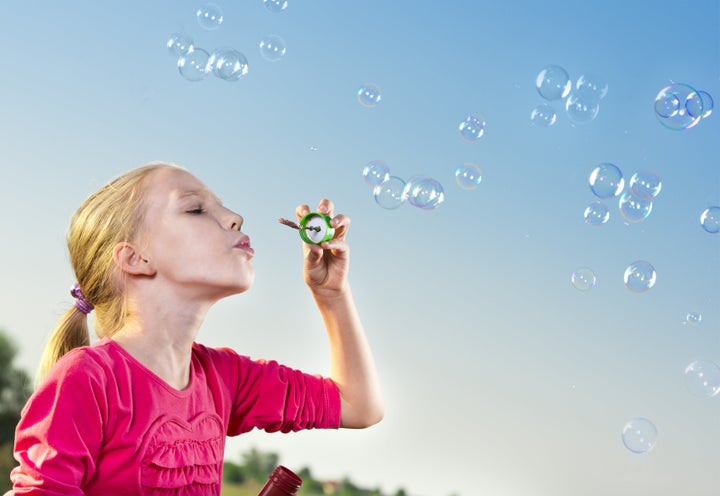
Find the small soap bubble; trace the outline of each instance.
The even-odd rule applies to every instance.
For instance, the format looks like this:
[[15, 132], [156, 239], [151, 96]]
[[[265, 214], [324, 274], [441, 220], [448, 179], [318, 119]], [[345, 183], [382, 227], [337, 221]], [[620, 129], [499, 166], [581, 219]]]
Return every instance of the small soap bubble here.
[[700, 217], [700, 222], [702, 227], [705, 231], [709, 233], [714, 234], [720, 233], [720, 206], [710, 206], [703, 211]]
[[226, 81], [236, 81], [245, 76], [249, 71], [247, 58], [240, 52], [236, 50], [228, 48], [223, 48], [215, 51], [210, 55], [208, 62], [208, 66], [215, 76]]
[[363, 169], [362, 173], [365, 183], [369, 186], [374, 187], [379, 185], [386, 181], [390, 178], [389, 168], [385, 162], [381, 160], [372, 160]]
[[459, 132], [462, 139], [469, 142], [474, 142], [481, 138], [485, 132], [486, 122], [484, 118], [476, 114], [469, 114], [459, 125]]
[[379, 86], [373, 83], [365, 83], [359, 87], [357, 92], [357, 96], [359, 103], [365, 107], [371, 108], [376, 106], [380, 102], [382, 98], [382, 92]]
[[279, 13], [283, 11], [287, 8], [288, 4], [288, 0], [262, 0], [267, 10], [273, 13]]
[[685, 323], [691, 325], [695, 326], [699, 325], [702, 321], [702, 315], [700, 312], [696, 311], [691, 311], [686, 314], [685, 321]]
[[720, 393], [720, 368], [717, 364], [707, 361], [695, 361], [686, 366], [685, 373], [686, 386], [692, 394], [701, 397], [712, 397]]
[[541, 103], [532, 110], [530, 117], [532, 125], [539, 127], [549, 127], [555, 124], [557, 119], [557, 115], [553, 107], [547, 103]]
[[170, 53], [176, 58], [177, 58], [193, 51], [195, 45], [191, 37], [181, 33], [173, 33], [168, 40], [166, 45]]
[[624, 426], [622, 432], [622, 441], [626, 448], [632, 452], [638, 454], [646, 453], [652, 450], [656, 443], [658, 432], [656, 426], [649, 420], [645, 418], [637, 417], [629, 420]]
[[703, 90], [697, 92], [702, 101], [702, 106], [703, 110], [701, 118], [705, 119], [711, 115], [714, 107], [714, 101], [711, 95]]
[[286, 50], [286, 46], [284, 41], [280, 36], [274, 35], [268, 35], [259, 42], [259, 47], [262, 57], [267, 60], [272, 62], [280, 60], [285, 56]]
[[[704, 113], [703, 100], [697, 90], [687, 84], [679, 83], [674, 83], [662, 89], [656, 96], [654, 106], [656, 116], [661, 124], [669, 129], [676, 130], [683, 130], [692, 128], [701, 120]], [[687, 110], [691, 108], [691, 112]]]
[[455, 172], [456, 183], [463, 189], [468, 190], [476, 189], [480, 184], [482, 180], [482, 173], [477, 164], [467, 162], [457, 168]]
[[596, 201], [589, 204], [584, 211], [584, 218], [586, 223], [595, 226], [600, 226], [608, 222], [610, 216], [609, 209], [605, 204], [599, 201]]
[[650, 200], [658, 195], [661, 190], [662, 184], [658, 175], [651, 171], [636, 171], [631, 177], [629, 181], [629, 190], [638, 198], [644, 200]]
[[593, 270], [589, 268], [585, 267], [581, 267], [574, 271], [571, 277], [571, 281], [574, 287], [580, 291], [588, 291], [592, 289], [596, 286], [597, 279], [595, 274]]
[[652, 264], [646, 261], [639, 260], [634, 262], [627, 267], [624, 273], [624, 281], [627, 288], [636, 293], [644, 293], [653, 287], [656, 281], [656, 271]]
[[210, 55], [204, 49], [198, 48], [194, 48], [194, 50], [178, 58], [178, 69], [181, 75], [186, 79], [190, 81], [201, 81], [208, 75], [209, 71], [208, 63]]
[[608, 84], [603, 78], [595, 74], [584, 74], [578, 78], [575, 84], [575, 89], [574, 93], [581, 99], [587, 102], [593, 103], [597, 103], [606, 96], [608, 89]]
[[610, 198], [618, 196], [623, 190], [625, 183], [621, 170], [615, 165], [611, 163], [601, 163], [592, 170], [589, 176], [589, 185], [592, 192], [599, 198]]
[[547, 100], [558, 100], [566, 97], [570, 92], [572, 85], [567, 71], [562, 67], [555, 65], [549, 65], [542, 69], [538, 74], [536, 78], [536, 86], [540, 95]]
[[390, 176], [387, 180], [373, 188], [373, 195], [376, 202], [382, 208], [390, 210], [400, 207], [405, 201], [404, 191], [406, 182], [402, 179], [395, 176]]
[[565, 110], [572, 124], [577, 125], [583, 125], [595, 119], [599, 111], [599, 103], [597, 102], [586, 100], [573, 92], [565, 101]]
[[636, 196], [632, 190], [628, 190], [619, 198], [618, 206], [621, 214], [626, 221], [633, 223], [644, 221], [649, 216], [652, 211], [653, 204], [651, 199], [644, 199]]
[[409, 204], [425, 210], [431, 210], [436, 208], [444, 202], [444, 190], [441, 184], [436, 180], [432, 178], [418, 176], [407, 182], [404, 192], [404, 195]]
[[212, 3], [207, 3], [198, 8], [196, 15], [199, 24], [203, 29], [210, 30], [215, 30], [220, 27], [224, 20], [222, 10], [216, 5]]

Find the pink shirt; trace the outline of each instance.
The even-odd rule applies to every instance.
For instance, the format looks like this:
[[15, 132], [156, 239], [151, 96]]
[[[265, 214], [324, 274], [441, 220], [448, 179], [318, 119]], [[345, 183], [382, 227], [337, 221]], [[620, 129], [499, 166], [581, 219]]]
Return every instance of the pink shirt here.
[[59, 361], [47, 379], [28, 401], [16, 431], [15, 457], [21, 464], [10, 473], [15, 489], [5, 494], [69, 495], [146, 495], [163, 496], [220, 495], [225, 438], [258, 428], [270, 432], [285, 432], [316, 428], [338, 428], [340, 421], [340, 401], [338, 389], [330, 379], [302, 373], [272, 361], [252, 360], [229, 349], [213, 349], [194, 343], [189, 386], [181, 391], [174, 389], [136, 360], [114, 341], [106, 338], [91, 346], [72, 350]]

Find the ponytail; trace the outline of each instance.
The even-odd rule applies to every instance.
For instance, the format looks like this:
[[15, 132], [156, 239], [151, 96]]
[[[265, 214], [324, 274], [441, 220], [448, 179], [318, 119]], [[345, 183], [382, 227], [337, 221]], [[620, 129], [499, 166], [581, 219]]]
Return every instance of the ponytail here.
[[64, 314], [54, 329], [44, 350], [40, 362], [36, 378], [36, 386], [43, 382], [56, 362], [64, 355], [74, 348], [90, 345], [90, 337], [86, 314], [74, 306]]

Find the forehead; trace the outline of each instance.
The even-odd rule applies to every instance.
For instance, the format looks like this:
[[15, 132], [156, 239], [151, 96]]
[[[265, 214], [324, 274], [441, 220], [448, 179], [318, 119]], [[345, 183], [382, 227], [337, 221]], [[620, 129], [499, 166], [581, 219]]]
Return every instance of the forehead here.
[[152, 203], [165, 203], [188, 197], [199, 197], [205, 199], [216, 199], [215, 195], [198, 179], [187, 171], [168, 167], [155, 170], [147, 178], [147, 182], [145, 186], [145, 195]]

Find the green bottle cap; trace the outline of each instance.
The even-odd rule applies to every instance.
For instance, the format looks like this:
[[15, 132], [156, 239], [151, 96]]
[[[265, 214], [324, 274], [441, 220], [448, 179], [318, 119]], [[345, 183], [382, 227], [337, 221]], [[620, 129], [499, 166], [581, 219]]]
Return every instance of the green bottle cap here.
[[335, 229], [330, 225], [331, 218], [325, 214], [314, 212], [310, 212], [301, 218], [299, 224], [301, 227], [299, 234], [302, 240], [309, 244], [320, 244], [324, 242], [329, 241], [334, 237]]

